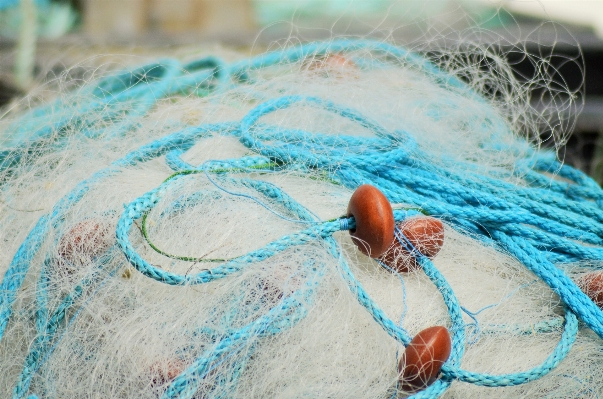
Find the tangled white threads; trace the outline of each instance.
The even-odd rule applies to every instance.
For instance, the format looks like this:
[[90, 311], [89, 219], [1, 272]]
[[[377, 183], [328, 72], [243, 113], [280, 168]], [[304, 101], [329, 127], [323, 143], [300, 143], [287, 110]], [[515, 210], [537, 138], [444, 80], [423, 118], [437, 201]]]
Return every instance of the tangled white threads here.
[[[232, 352], [213, 363], [194, 389], [172, 397], [348, 397], [381, 398], [397, 394], [398, 358], [404, 347], [386, 334], [359, 303], [339, 273], [338, 260], [329, 254], [329, 245], [319, 240], [291, 247], [210, 284], [168, 286], [135, 271], [115, 242], [114, 233], [124, 205], [161, 185], [173, 172], [164, 156], [116, 165], [101, 178], [90, 182], [77, 202], [72, 202], [49, 227], [19, 289], [0, 346], [0, 390], [3, 396], [24, 397], [31, 393], [43, 398], [155, 398], [170, 395], [169, 387], [183, 371], [237, 329], [257, 320], [294, 292], [314, 292], [303, 297], [303, 318], [276, 335], [253, 334]], [[333, 52], [280, 60], [223, 83], [226, 65], [215, 59], [204, 59], [203, 76], [190, 65], [168, 60], [136, 71], [91, 82], [74, 91], [61, 92], [54, 105], [41, 105], [1, 121], [5, 148], [0, 211], [1, 275], [9, 269], [11, 259], [36, 223], [81, 182], [143, 145], [196, 126], [240, 120], [259, 104], [278, 97], [300, 95], [324, 99], [353, 109], [391, 131], [406, 130], [435, 167], [452, 163], [490, 177], [515, 168], [516, 160], [530, 158], [544, 116], [531, 112], [526, 92], [530, 85], [552, 86], [546, 75], [526, 84], [517, 81], [500, 56], [469, 46], [442, 54], [437, 60], [449, 76], [461, 76], [478, 96], [464, 96], [461, 89], [444, 86], [403, 57], [376, 52], [370, 45], [338, 49], [336, 41]], [[468, 232], [445, 226], [445, 243], [434, 263], [448, 281], [467, 312], [467, 344], [461, 367], [491, 374], [518, 372], [538, 365], [553, 351], [561, 336], [563, 313], [558, 297], [520, 263], [500, 249], [482, 244]], [[255, 188], [237, 181], [196, 174], [170, 182], [145, 222], [149, 239], [163, 254], [149, 247], [139, 218], [128, 235], [132, 245], [146, 261], [164, 271], [190, 276], [215, 268], [220, 260], [236, 258], [306, 227], [287, 219], [298, 219], [282, 201], [259, 194]], [[412, 336], [429, 325], [449, 325], [449, 316], [438, 291], [420, 270], [399, 278], [356, 250], [345, 231], [333, 234], [355, 275], [375, 302]], [[553, 372], [529, 384], [494, 389], [453, 382], [446, 397], [520, 397], [597, 397], [601, 391], [601, 340], [584, 328], [568, 356]], [[238, 170], [235, 177], [273, 183], [322, 221], [344, 215], [352, 190], [334, 182], [330, 174], [295, 164], [282, 168], [268, 163]], [[260, 122], [282, 129], [371, 139], [376, 135], [365, 126], [313, 106], [301, 106], [275, 111]], [[194, 167], [209, 161], [238, 159], [258, 155], [240, 142], [225, 123], [190, 145], [178, 158]], [[62, 317], [23, 381], [24, 370], [35, 342], [45, 341], [39, 320], [48, 319], [78, 284], [83, 287]], [[157, 91], [103, 103], [105, 99], [153, 86]], [[364, 154], [362, 145], [355, 143], [336, 149], [349, 154]], [[592, 267], [593, 263], [566, 266], [573, 273]], [[175, 71], [179, 75], [164, 86], [156, 84]], [[299, 144], [312, 153], [314, 141], [300, 139]], [[40, 313], [40, 289], [47, 291], [47, 302]], [[507, 181], [522, 185], [521, 175], [508, 174]], [[541, 322], [551, 322], [549, 330], [537, 331]], [[316, 149], [315, 156], [336, 156]], [[557, 91], [549, 90], [554, 99], [563, 99]], [[560, 137], [567, 133], [551, 129]]]

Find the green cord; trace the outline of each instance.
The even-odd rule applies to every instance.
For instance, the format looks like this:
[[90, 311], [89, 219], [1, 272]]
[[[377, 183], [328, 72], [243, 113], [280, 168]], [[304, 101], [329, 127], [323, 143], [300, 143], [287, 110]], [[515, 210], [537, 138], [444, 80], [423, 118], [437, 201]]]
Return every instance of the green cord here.
[[[145, 240], [150, 247], [158, 253], [169, 258], [179, 260], [190, 262], [225, 262], [239, 258], [238, 257], [230, 258], [219, 258], [191, 257], [170, 254], [160, 249], [153, 243], [149, 237], [147, 229], [147, 218], [150, 212], [150, 210], [143, 214], [141, 231]], [[246, 168], [223, 168], [212, 170], [200, 170], [196, 169], [179, 171], [171, 175], [163, 181], [163, 184], [176, 177], [182, 175], [188, 175], [209, 172], [216, 173], [239, 172], [243, 172], [252, 169], [266, 169], [278, 166], [276, 163], [271, 162], [264, 164], [251, 166]]]
[[197, 258], [193, 257], [182, 256], [170, 254], [165, 252], [159, 248], [150, 240], [146, 226], [146, 222], [148, 214], [148, 212], [143, 215], [142, 220], [142, 226], [141, 230], [144, 238], [148, 245], [154, 250], [158, 253], [169, 258], [174, 259], [190, 262], [225, 262], [237, 258], [207, 258], [201, 257]]
[[[144, 238], [147, 243], [153, 250], [162, 255], [172, 259], [180, 260], [190, 262], [224, 262], [233, 260], [239, 257], [229, 258], [215, 258], [195, 257], [190, 257], [170, 254], [160, 249], [153, 243], [149, 237], [147, 229], [147, 218], [150, 212], [150, 210], [143, 214], [141, 231]], [[195, 169], [179, 171], [171, 175], [162, 182], [165, 183], [174, 178], [181, 175], [188, 175], [209, 172], [216, 173], [239, 172], [243, 172], [249, 169], [266, 169], [278, 166], [276, 163], [271, 162], [266, 164], [251, 166], [247, 168], [224, 168], [212, 170], [201, 170]], [[426, 211], [419, 207], [399, 207], [392, 210], [415, 210], [425, 215], [429, 215]], [[345, 217], [346, 216], [342, 216], [327, 220], [327, 222], [332, 222]], [[323, 180], [339, 185], [339, 183], [327, 178]], [[321, 178], [317, 178], [317, 180], [322, 180]]]

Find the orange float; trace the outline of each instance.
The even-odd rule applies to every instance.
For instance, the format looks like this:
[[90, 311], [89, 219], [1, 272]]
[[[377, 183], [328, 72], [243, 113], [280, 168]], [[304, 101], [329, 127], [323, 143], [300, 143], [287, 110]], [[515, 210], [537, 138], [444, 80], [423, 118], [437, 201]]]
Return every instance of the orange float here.
[[353, 241], [362, 253], [373, 258], [377, 258], [383, 254], [392, 244], [394, 237], [394, 219], [392, 207], [383, 193], [373, 186], [364, 184], [357, 188], [350, 199], [347, 211], [348, 217], [353, 216], [356, 222], [356, 228], [349, 230]]
[[593, 272], [580, 277], [576, 282], [580, 288], [599, 308], [603, 309], [603, 272]]
[[442, 326], [434, 326], [423, 330], [415, 336], [407, 347], [399, 362], [400, 383], [400, 387], [403, 391], [410, 392], [415, 392], [425, 388], [433, 383], [437, 378], [443, 365], [449, 357], [451, 352], [451, 339], [448, 330]]
[[[443, 245], [444, 241], [444, 230], [443, 223], [438, 219], [431, 217], [417, 217], [404, 220], [397, 226], [400, 231], [410, 242], [417, 251], [433, 260]], [[392, 244], [381, 258], [382, 262], [391, 268], [399, 272], [408, 272], [421, 268], [415, 255], [411, 254], [397, 239], [394, 239]]]

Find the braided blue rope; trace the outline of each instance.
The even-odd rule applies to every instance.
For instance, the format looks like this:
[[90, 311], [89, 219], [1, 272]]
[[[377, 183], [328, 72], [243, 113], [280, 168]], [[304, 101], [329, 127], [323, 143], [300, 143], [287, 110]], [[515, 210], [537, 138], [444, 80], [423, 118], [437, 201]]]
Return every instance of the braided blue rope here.
[[[36, 299], [38, 306], [36, 313], [36, 329], [38, 333], [30, 351], [25, 360], [25, 365], [13, 392], [13, 399], [20, 399], [25, 395], [35, 373], [51, 355], [63, 336], [67, 327], [74, 323], [78, 315], [89, 301], [95, 296], [107, 280], [115, 274], [121, 267], [115, 268], [101, 280], [102, 265], [108, 264], [109, 258], [104, 254], [97, 261], [101, 268], [80, 281], [62, 300], [52, 313], [47, 310], [48, 297], [47, 286], [49, 278], [48, 270], [50, 259], [45, 260], [36, 292]], [[76, 312], [68, 321], [67, 326], [56, 340], [60, 324], [67, 318], [67, 312], [74, 307], [77, 302], [84, 294], [84, 290], [89, 287], [95, 287], [93, 293], [81, 304]]]
[[[449, 222], [453, 227], [473, 233], [486, 244], [504, 248], [553, 289], [566, 306], [562, 336], [556, 348], [541, 365], [525, 372], [496, 376], [459, 369], [466, 342], [462, 308], [446, 280], [426, 256], [417, 255], [424, 272], [436, 286], [449, 313], [453, 344], [451, 356], [443, 367], [441, 378], [412, 398], [433, 398], [443, 394], [453, 380], [494, 387], [522, 384], [546, 375], [567, 355], [577, 334], [577, 317], [603, 339], [603, 312], [553, 263], [603, 259], [603, 191], [587, 175], [559, 163], [551, 153], [530, 153], [510, 171], [499, 170], [500, 179], [484, 176], [472, 164], [443, 159], [437, 170], [429, 162], [429, 158], [405, 130], [390, 131], [356, 111], [317, 97], [287, 96], [263, 102], [238, 121], [187, 128], [137, 149], [81, 183], [55, 205], [50, 214], [42, 216], [18, 250], [0, 284], [0, 340], [6, 329], [17, 293], [50, 229], [60, 227], [67, 211], [80, 201], [93, 185], [119, 174], [123, 169], [165, 155], [168, 166], [178, 172], [189, 170], [224, 174], [244, 172], [267, 163], [276, 163], [282, 170], [301, 168], [323, 171], [331, 180], [352, 189], [365, 182], [375, 185], [394, 203], [411, 203]], [[37, 154], [30, 149], [52, 142], [59, 149], [69, 127], [78, 126], [89, 137], [101, 139], [122, 135], [139, 126], [139, 120], [162, 98], [199, 89], [215, 91], [252, 81], [254, 70], [338, 52], [362, 50], [392, 57], [426, 74], [440, 86], [483, 105], [497, 134], [507, 133], [508, 126], [486, 102], [461, 81], [418, 56], [397, 47], [381, 43], [346, 40], [306, 45], [270, 53], [229, 65], [212, 57], [183, 65], [171, 59], [107, 78], [83, 90], [95, 99], [73, 111], [68, 99], [31, 111], [27, 123], [17, 125], [13, 131], [14, 147], [0, 153], [0, 171], [11, 170]], [[202, 284], [232, 275], [245, 267], [293, 247], [320, 240], [337, 261], [339, 273], [362, 306], [391, 337], [407, 346], [411, 339], [400, 325], [387, 317], [354, 276], [332, 234], [355, 227], [353, 217], [323, 222], [277, 187], [264, 182], [229, 177], [230, 181], [253, 189], [270, 198], [310, 226], [206, 271], [193, 275], [178, 275], [151, 265], [140, 256], [129, 242], [128, 232], [135, 220], [154, 208], [178, 176], [127, 204], [116, 228], [116, 242], [130, 264], [147, 277], [169, 285]], [[307, 283], [246, 326], [232, 330], [177, 377], [164, 394], [164, 398], [191, 398], [206, 375], [218, 364], [244, 348], [255, 348], [254, 340], [292, 328], [303, 318], [325, 271], [325, 265], [309, 267]], [[26, 395], [32, 376], [52, 350], [53, 341], [68, 310], [80, 299], [82, 286], [99, 284], [94, 278], [81, 282], [52, 312], [48, 307], [48, 271], [43, 265], [37, 287], [36, 329], [39, 333], [14, 392], [16, 398]], [[347, 119], [371, 131], [375, 137], [336, 136], [266, 125], [260, 120], [268, 114], [297, 105], [313, 106]], [[194, 167], [179, 157], [201, 139], [215, 134], [235, 136], [256, 155]], [[117, 121], [111, 134], [93, 130], [95, 111], [105, 109], [107, 121]], [[548, 179], [541, 172], [554, 172], [574, 183], [570, 184]], [[395, 210], [395, 221], [401, 221], [417, 212], [408, 210]], [[236, 382], [245, 367], [249, 354], [229, 378]], [[503, 180], [512, 176], [522, 179], [526, 185], [520, 188]], [[544, 332], [560, 326], [558, 319], [541, 327]], [[39, 129], [39, 120], [56, 115], [47, 126]], [[133, 111], [124, 119], [118, 116], [124, 106]], [[401, 243], [415, 253], [409, 241], [400, 236]], [[67, 321], [71, 325], [77, 316], [77, 312]], [[289, 217], [273, 211], [277, 217]]]

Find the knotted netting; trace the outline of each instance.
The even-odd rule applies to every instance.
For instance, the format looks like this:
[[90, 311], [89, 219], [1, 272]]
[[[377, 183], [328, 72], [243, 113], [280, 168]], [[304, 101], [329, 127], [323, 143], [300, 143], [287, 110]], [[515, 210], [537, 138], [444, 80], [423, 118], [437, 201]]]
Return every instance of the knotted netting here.
[[[436, 381], [412, 397], [538, 396], [543, 397], [599, 397], [603, 313], [581, 281], [599, 270], [603, 241], [602, 190], [584, 174], [559, 162], [554, 151], [540, 148], [543, 125], [560, 141], [568, 126], [532, 109], [528, 92], [538, 85], [560, 109], [573, 107], [576, 93], [559, 87], [545, 71], [527, 83], [517, 79], [501, 54], [471, 46], [422, 55], [388, 43], [359, 40], [335, 40], [327, 42], [287, 46], [250, 58], [226, 61], [213, 56], [187, 62], [167, 58], [124, 72], [87, 76], [82, 85], [69, 79], [54, 98], [28, 108], [25, 101], [1, 121], [2, 144], [0, 223], [3, 279], [0, 288], [0, 389], [6, 397], [73, 398], [395, 397], [410, 394], [402, 389], [398, 363], [411, 338], [428, 326], [445, 325], [452, 337], [452, 350]], [[445, 244], [434, 260], [415, 252], [420, 269], [404, 274], [362, 254], [349, 238], [357, 223], [346, 211], [353, 191], [363, 183], [378, 187], [392, 205], [396, 223], [428, 215], [444, 222]]]

